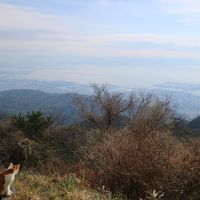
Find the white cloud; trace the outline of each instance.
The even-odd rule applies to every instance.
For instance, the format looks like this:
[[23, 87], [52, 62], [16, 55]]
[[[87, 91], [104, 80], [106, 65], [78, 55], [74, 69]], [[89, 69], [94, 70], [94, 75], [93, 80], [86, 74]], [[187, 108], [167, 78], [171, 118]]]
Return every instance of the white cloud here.
[[[182, 40], [184, 43], [184, 38], [180, 39], [176, 42], [176, 38], [171, 38], [155, 36], [145, 36], [133, 35], [128, 37], [122, 36], [116, 36], [87, 38], [71, 39], [63, 38], [35, 39], [31, 40], [13, 39], [7, 39], [0, 40], [0, 50], [14, 50], [31, 51], [35, 51], [56, 52], [65, 53], [69, 55], [84, 56], [107, 57], [155, 57], [178, 58], [183, 58], [200, 59], [200, 52], [185, 49], [183, 50], [178, 49], [176, 50], [169, 50], [165, 49], [165, 44], [175, 42], [176, 44], [180, 43], [180, 45]], [[131, 48], [120, 44], [119, 41], [138, 42], [151, 42], [158, 43], [162, 44], [160, 48], [156, 48], [152, 47], [147, 49], [143, 47], [138, 48], [133, 45]], [[192, 44], [200, 46], [200, 40], [196, 41], [189, 38], [188, 40], [189, 41], [185, 40], [185, 45]], [[109, 44], [116, 43], [114, 47]]]
[[[176, 37], [165, 36], [149, 34], [122, 34], [93, 36], [87, 37], [82, 35], [76, 26], [69, 23], [66, 17], [60, 17], [52, 15], [40, 13], [30, 8], [0, 3], [0, 18], [5, 20], [0, 20], [0, 30], [6, 30], [13, 31], [17, 30], [22, 31], [27, 30], [31, 31], [32, 30], [38, 32], [34, 37], [22, 38], [11, 38], [4, 36], [2, 39], [0, 36], [0, 51], [8, 50], [34, 51], [42, 52], [40, 51], [52, 52], [56, 51], [68, 54], [78, 55], [111, 57], [115, 56], [124, 57], [155, 57], [186, 58], [184, 57], [199, 59], [200, 53], [192, 50], [175, 50], [171, 51], [164, 49], [165, 45], [170, 45], [194, 47], [200, 47], [200, 38]], [[159, 49], [152, 47], [148, 49], [135, 47], [134, 43], [147, 43], [158, 44], [160, 45]], [[110, 1], [108, 0], [100, 0], [105, 3]], [[181, 0], [174, 0], [179, 4]], [[183, 0], [186, 4], [189, 1]], [[166, 0], [159, 0], [164, 2]], [[79, 33], [81, 34], [72, 34], [74, 33]], [[114, 43], [115, 47], [112, 46]]]
[[157, 0], [155, 1], [162, 5], [161, 6], [164, 11], [165, 12], [171, 15], [174, 15], [179, 17], [181, 21], [182, 22], [188, 25], [193, 24], [191, 23], [199, 22], [200, 20], [200, 1], [198, 0]]
[[102, 6], [108, 6], [110, 2], [108, 1], [110, 0], [99, 0], [98, 3]]
[[168, 10], [172, 12], [173, 13], [181, 13], [194, 14], [198, 13], [199, 15], [200, 11], [200, 1], [198, 0], [159, 0], [163, 3], [165, 3], [165, 5], [171, 6], [171, 9]]
[[102, 43], [107, 44], [105, 43], [124, 42], [136, 42], [149, 43], [165, 45], [168, 44], [182, 46], [196, 46], [200, 47], [200, 38], [186, 37], [181, 36], [179, 37], [166, 36], [151, 34], [115, 34], [117, 35], [112, 35], [102, 36], [91, 38], [98, 43]]
[[48, 14], [43, 14], [32, 9], [28, 7], [18, 6], [16, 6], [4, 3], [0, 3], [0, 30], [39, 30], [50, 31], [54, 32], [55, 30], [60, 31], [65, 29], [62, 27], [66, 27], [66, 25], [69, 25], [66, 18], [64, 18]]

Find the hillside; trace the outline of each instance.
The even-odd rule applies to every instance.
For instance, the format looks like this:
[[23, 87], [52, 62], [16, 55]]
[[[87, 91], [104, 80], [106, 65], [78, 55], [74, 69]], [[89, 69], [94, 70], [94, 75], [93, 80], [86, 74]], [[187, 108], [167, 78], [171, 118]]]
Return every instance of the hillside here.
[[[37, 90], [21, 89], [13, 90], [4, 91], [0, 92], [0, 111], [1, 115], [11, 114], [25, 113], [28, 111], [36, 110], [40, 109], [46, 113], [53, 113], [57, 115], [58, 113], [62, 112], [62, 114], [66, 115], [69, 123], [77, 118], [77, 114], [75, 110], [72, 105], [72, 98], [74, 95], [74, 93], [49, 93]], [[171, 91], [167, 91], [159, 89], [153, 90], [144, 90], [149, 91], [154, 93], [157, 95], [167, 95], [171, 97], [175, 110], [181, 115], [188, 119], [194, 118], [200, 115], [200, 96], [196, 96], [188, 93]], [[80, 95], [84, 98], [88, 95]]]
[[200, 116], [197, 117], [190, 121], [188, 125], [190, 129], [192, 129], [198, 131], [200, 130]]
[[[92, 104], [85, 101], [75, 104], [82, 109], [84, 119], [82, 124], [78, 123], [73, 125], [63, 126], [51, 126], [46, 115], [37, 115], [33, 112], [29, 113], [25, 117], [17, 116], [9, 120], [3, 120], [0, 124], [0, 167], [7, 168], [9, 163], [20, 164], [20, 171], [14, 183], [16, 194], [12, 199], [17, 200], [27, 199], [42, 200], [52, 199], [87, 200], [91, 199], [108, 200], [130, 199], [155, 199], [165, 200], [199, 199], [199, 192], [200, 173], [199, 161], [200, 139], [195, 135], [191, 137], [187, 136], [188, 127], [181, 127], [174, 118], [174, 114], [168, 99], [158, 98], [152, 95], [146, 94], [138, 96], [128, 95], [120, 96], [108, 91], [105, 86], [94, 88], [94, 96], [88, 99]], [[38, 91], [22, 90], [1, 92], [2, 105], [9, 105], [20, 110], [15, 102], [19, 103], [21, 109], [26, 108], [38, 108], [45, 102], [50, 102], [48, 106], [57, 101], [58, 96], [63, 104], [66, 100], [66, 95], [54, 94], [48, 94]], [[118, 121], [125, 112], [131, 112], [120, 127]], [[176, 132], [180, 133], [178, 138]], [[26, 98], [25, 104], [23, 98]], [[133, 110], [133, 105], [136, 111]]]
[[35, 111], [41, 109], [43, 112], [57, 115], [59, 111], [59, 114], [65, 114], [68, 119], [68, 123], [71, 120], [75, 120], [73, 119], [76, 115], [76, 112], [72, 105], [72, 97], [75, 95], [71, 93], [64, 94], [60, 94], [46, 93], [41, 91], [29, 90], [8, 90], [10, 91], [6, 91], [0, 92], [0, 113], [12, 115], [15, 114], [19, 114], [19, 113], [23, 114], [29, 111], [35, 110]]

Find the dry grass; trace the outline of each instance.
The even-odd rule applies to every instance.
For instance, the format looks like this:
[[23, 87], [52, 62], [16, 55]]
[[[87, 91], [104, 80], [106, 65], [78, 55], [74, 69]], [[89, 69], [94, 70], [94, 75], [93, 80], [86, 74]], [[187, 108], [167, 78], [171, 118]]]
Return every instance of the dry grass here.
[[86, 186], [85, 186], [84, 182], [76, 178], [72, 173], [67, 176], [63, 177], [54, 177], [39, 175], [37, 175], [31, 172], [20, 172], [17, 176], [14, 185], [16, 192], [15, 196], [12, 197], [12, 200], [49, 200], [123, 200], [120, 198], [112, 198], [111, 193], [104, 190], [98, 192]]

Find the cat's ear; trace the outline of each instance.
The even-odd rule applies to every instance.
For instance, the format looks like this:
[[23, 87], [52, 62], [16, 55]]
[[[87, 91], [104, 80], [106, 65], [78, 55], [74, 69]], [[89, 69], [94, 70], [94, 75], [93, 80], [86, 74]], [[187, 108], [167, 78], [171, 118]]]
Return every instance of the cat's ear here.
[[8, 168], [8, 169], [12, 169], [13, 165], [13, 163], [10, 163], [9, 167]]

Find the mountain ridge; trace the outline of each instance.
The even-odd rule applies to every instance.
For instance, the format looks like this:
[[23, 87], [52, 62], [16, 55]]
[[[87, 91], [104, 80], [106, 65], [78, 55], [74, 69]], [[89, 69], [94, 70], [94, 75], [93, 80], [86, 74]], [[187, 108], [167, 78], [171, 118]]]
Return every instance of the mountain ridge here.
[[[29, 111], [36, 110], [41, 110], [45, 112], [45, 113], [49, 113], [53, 112], [57, 110], [61, 111], [67, 115], [75, 117], [77, 114], [76, 108], [72, 106], [73, 104], [72, 100], [73, 96], [78, 93], [73, 92], [63, 93], [49, 93], [41, 90], [25, 89], [14, 89], [10, 90], [0, 91], [0, 113], [9, 113], [10, 115], [22, 113], [23, 114]], [[178, 113], [183, 116], [190, 119], [194, 118], [200, 115], [200, 97], [188, 93], [162, 90], [147, 90], [147, 92], [153, 93], [157, 95], [167, 95], [172, 97], [172, 102], [175, 106]], [[83, 97], [87, 97], [90, 95], [77, 94]]]

